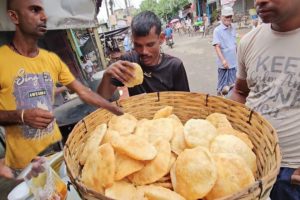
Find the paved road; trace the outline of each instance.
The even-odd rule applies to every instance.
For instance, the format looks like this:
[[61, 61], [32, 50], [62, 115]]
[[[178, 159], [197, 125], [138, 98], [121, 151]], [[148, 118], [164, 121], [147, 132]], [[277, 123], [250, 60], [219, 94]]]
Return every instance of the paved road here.
[[217, 69], [215, 65], [216, 55], [213, 46], [211, 45], [212, 37], [208, 36], [204, 38], [201, 36], [194, 36], [190, 37], [186, 35], [180, 36], [175, 34], [174, 40], [175, 44], [173, 49], [171, 49], [165, 45], [163, 45], [163, 50], [164, 52], [177, 57], [181, 59], [185, 66], [189, 81], [191, 91], [196, 92], [201, 92], [205, 93], [216, 94], [217, 73]]
[[[165, 45], [163, 45], [163, 50], [164, 52], [177, 57], [181, 59], [185, 66], [189, 80], [190, 88], [192, 92], [198, 92], [207, 93], [211, 94], [216, 95], [217, 78], [216, 55], [214, 48], [211, 44], [212, 42], [212, 35], [208, 35], [207, 37], [203, 38], [199, 35], [190, 37], [186, 35], [178, 36], [180, 35], [175, 35], [174, 39], [175, 43], [174, 48], [172, 49]], [[242, 29], [237, 31], [241, 37], [250, 29]]]

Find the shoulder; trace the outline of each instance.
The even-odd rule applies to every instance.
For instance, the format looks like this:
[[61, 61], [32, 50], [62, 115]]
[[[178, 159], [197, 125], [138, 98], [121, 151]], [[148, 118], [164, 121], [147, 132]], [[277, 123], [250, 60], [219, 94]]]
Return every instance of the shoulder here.
[[60, 61], [60, 58], [56, 53], [49, 51], [45, 49], [40, 48], [40, 50], [41, 56], [46, 57], [48, 57], [50, 59], [59, 59]]
[[1, 52], [6, 51], [8, 46], [6, 44], [1, 46], [0, 45], [0, 50]]
[[182, 60], [176, 57], [172, 56], [168, 54], [163, 54], [163, 60], [166, 66], [174, 67], [178, 68], [183, 67], [183, 63]]
[[263, 24], [258, 27], [252, 30], [242, 37], [240, 41], [240, 46], [246, 46], [250, 44], [255, 42], [256, 40], [260, 38], [261, 34], [265, 34], [268, 29], [269, 28], [271, 27], [267, 24]]
[[6, 57], [9, 52], [9, 47], [7, 45], [4, 45], [0, 46], [0, 56], [2, 57], [3, 56], [4, 57], [5, 55]]
[[216, 28], [215, 26], [214, 33], [217, 32], [221, 31], [222, 27], [222, 24], [219, 24]]

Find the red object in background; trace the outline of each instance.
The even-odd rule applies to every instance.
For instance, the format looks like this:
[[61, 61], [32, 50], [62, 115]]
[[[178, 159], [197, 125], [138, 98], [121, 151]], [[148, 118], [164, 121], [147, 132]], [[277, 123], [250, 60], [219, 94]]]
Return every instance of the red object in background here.
[[196, 4], [192, 3], [191, 8], [192, 11], [195, 11], [195, 5]]

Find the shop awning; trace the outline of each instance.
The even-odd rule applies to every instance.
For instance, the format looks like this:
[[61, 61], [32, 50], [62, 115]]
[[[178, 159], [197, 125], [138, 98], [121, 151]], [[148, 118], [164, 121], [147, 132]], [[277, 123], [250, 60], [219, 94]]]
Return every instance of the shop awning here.
[[[75, 28], [88, 28], [97, 27], [98, 23], [97, 19], [97, 15], [99, 11], [99, 7], [101, 6], [102, 0], [43, 0], [46, 12], [48, 16], [47, 28], [50, 30], [66, 29]], [[6, 11], [6, 1], [0, 1], [0, 31], [10, 31], [14, 30], [14, 25], [10, 21], [7, 16]]]

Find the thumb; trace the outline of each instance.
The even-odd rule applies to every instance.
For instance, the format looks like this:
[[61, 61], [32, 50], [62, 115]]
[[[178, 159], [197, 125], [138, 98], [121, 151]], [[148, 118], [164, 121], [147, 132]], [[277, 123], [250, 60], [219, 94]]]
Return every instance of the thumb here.
[[293, 184], [300, 185], [300, 175], [294, 174], [291, 176], [291, 183]]

